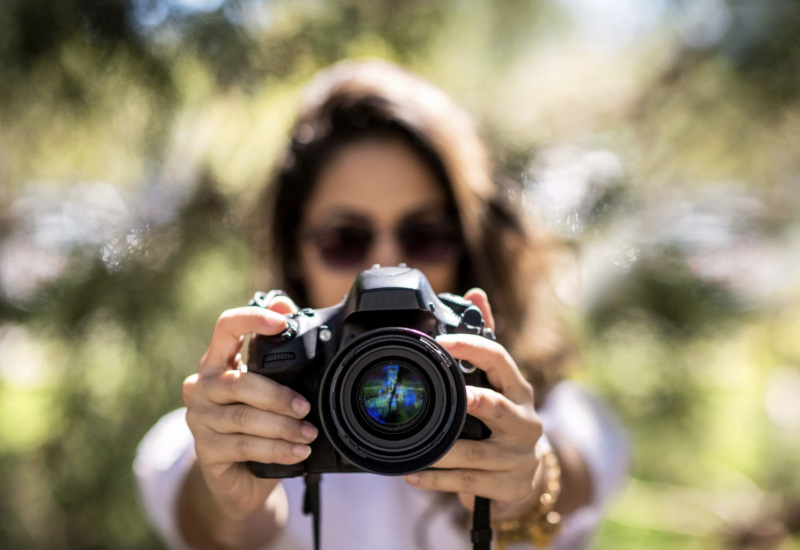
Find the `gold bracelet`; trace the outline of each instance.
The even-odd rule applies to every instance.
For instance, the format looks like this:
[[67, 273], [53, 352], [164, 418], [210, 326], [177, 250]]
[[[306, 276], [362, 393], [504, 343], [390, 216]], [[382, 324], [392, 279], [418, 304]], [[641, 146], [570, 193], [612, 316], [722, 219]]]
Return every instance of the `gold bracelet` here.
[[498, 550], [506, 550], [508, 544], [519, 542], [529, 542], [539, 548], [548, 548], [559, 532], [561, 527], [561, 517], [554, 509], [561, 491], [561, 470], [558, 459], [546, 437], [543, 434], [537, 442], [535, 452], [543, 468], [546, 479], [545, 491], [540, 497], [537, 504], [529, 512], [517, 519], [501, 521], [494, 525], [497, 533]]

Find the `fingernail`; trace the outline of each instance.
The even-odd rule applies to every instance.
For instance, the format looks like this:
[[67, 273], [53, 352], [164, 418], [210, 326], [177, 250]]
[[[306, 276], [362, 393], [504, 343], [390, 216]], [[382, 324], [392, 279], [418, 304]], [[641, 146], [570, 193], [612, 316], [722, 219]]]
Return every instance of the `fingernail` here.
[[413, 484], [417, 484], [419, 481], [420, 477], [418, 474], [414, 473], [406, 476], [405, 475], [405, 479], [408, 483]]
[[305, 445], [294, 445], [292, 448], [292, 454], [296, 456], [301, 458], [305, 458], [309, 456], [311, 452], [310, 447]]
[[466, 402], [468, 407], [472, 406], [472, 405], [475, 401], [476, 398], [474, 392], [468, 387], [466, 387]]
[[292, 402], [292, 408], [296, 414], [302, 417], [306, 415], [310, 410], [310, 403], [302, 397], [295, 397]]
[[304, 423], [301, 427], [301, 433], [303, 437], [307, 440], [311, 441], [315, 440], [318, 434], [318, 430], [312, 425], [308, 423]]

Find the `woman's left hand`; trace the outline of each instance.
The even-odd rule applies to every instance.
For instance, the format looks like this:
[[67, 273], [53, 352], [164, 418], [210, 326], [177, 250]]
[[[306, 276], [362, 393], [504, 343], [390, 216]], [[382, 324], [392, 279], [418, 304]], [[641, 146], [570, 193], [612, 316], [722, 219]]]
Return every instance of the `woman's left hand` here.
[[[535, 452], [535, 446], [544, 429], [534, 407], [534, 391], [505, 348], [498, 343], [478, 335], [455, 334], [438, 336], [437, 341], [456, 358], [468, 361], [485, 372], [493, 389], [467, 386], [467, 413], [483, 421], [492, 432], [488, 439], [479, 441], [459, 439], [448, 453], [431, 469], [406, 476], [406, 482], [424, 489], [458, 493], [460, 500], [465, 507], [472, 509], [475, 495], [491, 499], [493, 519], [508, 519], [520, 516], [531, 508], [538, 497], [534, 482], [539, 462]], [[481, 311], [488, 327], [493, 328], [493, 318], [485, 293], [477, 288], [465, 294]]]

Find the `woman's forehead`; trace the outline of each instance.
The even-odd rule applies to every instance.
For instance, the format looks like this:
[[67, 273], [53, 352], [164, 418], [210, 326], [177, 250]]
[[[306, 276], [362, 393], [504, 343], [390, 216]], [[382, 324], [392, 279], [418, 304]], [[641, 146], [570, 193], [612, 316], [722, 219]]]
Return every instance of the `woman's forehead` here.
[[417, 213], [440, 212], [446, 209], [446, 196], [441, 184], [426, 164], [408, 147], [400, 141], [378, 141], [353, 144], [336, 154], [322, 170], [306, 205], [304, 213], [307, 223], [332, 216], [349, 215], [381, 220], [396, 220]]
[[413, 223], [418, 222], [439, 221], [447, 216], [446, 209], [444, 203], [428, 204], [416, 208], [412, 207], [378, 211], [370, 207], [366, 208], [347, 206], [336, 206], [319, 210], [320, 213], [308, 221], [310, 225], [327, 225], [335, 223], [351, 223], [357, 225], [363, 225], [384, 224], [388, 226], [397, 226], [407, 222]]

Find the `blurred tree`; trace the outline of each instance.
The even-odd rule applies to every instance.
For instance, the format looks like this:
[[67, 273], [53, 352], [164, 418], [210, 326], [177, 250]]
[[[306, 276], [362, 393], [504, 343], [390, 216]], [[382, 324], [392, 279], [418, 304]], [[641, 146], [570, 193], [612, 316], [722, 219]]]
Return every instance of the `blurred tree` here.
[[[758, 503], [777, 495], [784, 504], [761, 515], [797, 531], [797, 449], [763, 412], [773, 373], [798, 371], [795, 331], [800, 328], [792, 263], [773, 259], [792, 246], [800, 215], [796, 188], [800, 166], [794, 147], [800, 132], [800, 6], [789, 0], [755, 3], [744, 0], [664, 1], [649, 3], [651, 27], [628, 49], [608, 43], [577, 47], [572, 18], [596, 8], [590, 0], [511, 1], [271, 0], [4, 0], [0, 16], [0, 548], [153, 548], [159, 545], [138, 511], [130, 467], [135, 445], [160, 414], [180, 405], [180, 382], [194, 370], [218, 312], [247, 300], [254, 287], [241, 214], [277, 149], [296, 87], [318, 68], [350, 55], [378, 55], [408, 64], [451, 89], [474, 113], [497, 154], [499, 176], [524, 185], [513, 191], [526, 201], [553, 193], [589, 189], [591, 200], [560, 203], [558, 233], [586, 257], [598, 247], [618, 247], [603, 273], [612, 286], [598, 285], [576, 325], [585, 350], [588, 377], [617, 406], [636, 438], [636, 490], [628, 492], [597, 547], [741, 547], [762, 518], [753, 512], [721, 538], [708, 523], [692, 531], [670, 496], [686, 497], [692, 484], [736, 503], [744, 478], [758, 487]], [[691, 192], [731, 180], [745, 201], [699, 200]], [[586, 158], [569, 154], [560, 169], [535, 170], [552, 145], [590, 150]], [[556, 96], [572, 85], [571, 95], [548, 102], [548, 89]], [[596, 31], [612, 20], [585, 21]], [[703, 496], [705, 508], [719, 507], [719, 501]], [[688, 192], [667, 201], [665, 190]], [[646, 506], [655, 494], [663, 508]], [[624, 520], [633, 509], [641, 523]]]

